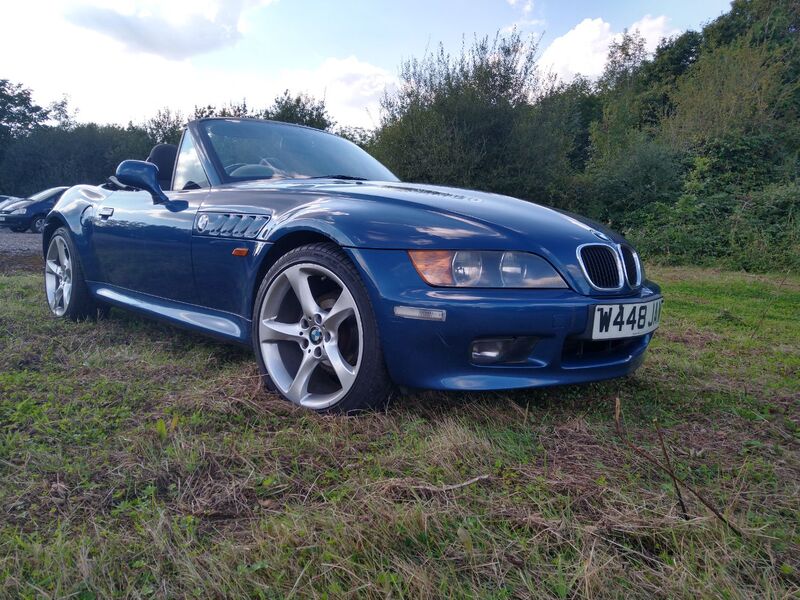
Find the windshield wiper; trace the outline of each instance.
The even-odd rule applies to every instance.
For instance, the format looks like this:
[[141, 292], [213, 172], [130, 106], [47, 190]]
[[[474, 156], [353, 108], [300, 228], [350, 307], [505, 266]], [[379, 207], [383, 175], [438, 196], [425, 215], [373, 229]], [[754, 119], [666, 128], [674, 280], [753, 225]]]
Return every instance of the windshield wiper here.
[[367, 178], [355, 176], [340, 174], [335, 174], [333, 175], [325, 175], [310, 177], [307, 179], [324, 179], [322, 178], [331, 179], [335, 179], [357, 181], [366, 181]]

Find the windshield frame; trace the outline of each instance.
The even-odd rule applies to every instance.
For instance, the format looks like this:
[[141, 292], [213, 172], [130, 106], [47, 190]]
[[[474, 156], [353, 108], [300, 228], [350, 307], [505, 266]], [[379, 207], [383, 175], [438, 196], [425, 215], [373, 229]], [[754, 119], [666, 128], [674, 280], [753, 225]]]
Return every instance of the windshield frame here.
[[305, 129], [321, 135], [330, 135], [356, 147], [381, 165], [395, 179], [386, 179], [390, 182], [397, 182], [401, 181], [388, 168], [364, 150], [345, 138], [323, 130], [296, 124], [260, 119], [215, 117], [196, 120], [189, 123], [188, 127], [194, 134], [201, 160], [213, 168], [214, 176], [209, 178], [217, 181], [211, 181], [211, 185], [222, 184], [245, 183], [249, 181], [266, 181], [270, 182], [289, 181], [314, 181], [313, 177], [281, 178], [235, 177], [227, 174], [208, 134], [206, 124], [211, 122], [218, 121], [236, 122], [253, 121], [277, 127], [289, 127]]

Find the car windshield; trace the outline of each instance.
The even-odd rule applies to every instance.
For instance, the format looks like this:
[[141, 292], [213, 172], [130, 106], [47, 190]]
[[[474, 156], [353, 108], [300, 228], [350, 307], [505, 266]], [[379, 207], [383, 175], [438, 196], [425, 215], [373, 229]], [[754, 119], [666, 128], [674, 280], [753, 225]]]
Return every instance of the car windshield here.
[[232, 181], [261, 179], [313, 178], [330, 177], [384, 181], [399, 181], [389, 170], [363, 150], [347, 140], [318, 130], [279, 123], [247, 119], [241, 120], [209, 120], [200, 123], [201, 132], [207, 139], [215, 160], [224, 171], [225, 179]]
[[47, 198], [55, 193], [61, 189], [59, 188], [52, 188], [39, 192], [29, 197], [28, 199], [35, 202], [43, 200]]

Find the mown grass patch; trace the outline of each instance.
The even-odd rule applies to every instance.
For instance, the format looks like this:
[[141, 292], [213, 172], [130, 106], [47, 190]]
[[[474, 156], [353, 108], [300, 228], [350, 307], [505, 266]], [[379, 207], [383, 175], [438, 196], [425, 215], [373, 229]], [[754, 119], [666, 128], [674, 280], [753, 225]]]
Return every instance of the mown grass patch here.
[[[507, 394], [422, 394], [397, 398], [386, 413], [350, 418], [320, 417], [299, 411], [261, 390], [250, 353], [118, 311], [98, 323], [65, 323], [48, 318], [37, 275], [13, 273], [0, 279], [0, 597], [388, 597], [643, 597], [790, 597], [799, 591], [800, 383], [800, 279], [687, 269], [659, 269], [650, 275], [664, 284], [665, 320], [643, 368], [630, 378], [600, 384]], [[663, 427], [675, 468], [745, 534], [735, 534], [685, 490], [689, 520], [682, 518], [670, 479], [626, 448], [615, 432], [614, 404], [620, 398], [627, 439], [660, 457], [653, 419]]]

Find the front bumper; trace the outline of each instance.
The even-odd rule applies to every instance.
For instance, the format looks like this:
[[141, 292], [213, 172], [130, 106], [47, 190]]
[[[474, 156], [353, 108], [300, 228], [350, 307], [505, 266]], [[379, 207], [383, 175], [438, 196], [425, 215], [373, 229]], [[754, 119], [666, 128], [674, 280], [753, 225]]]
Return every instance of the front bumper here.
[[[455, 289], [433, 288], [422, 282], [404, 251], [350, 249], [350, 254], [367, 283], [378, 324], [387, 367], [396, 384], [415, 388], [461, 390], [497, 390], [581, 383], [620, 377], [633, 372], [642, 362], [652, 334], [611, 342], [592, 342], [586, 339], [592, 309], [596, 304], [638, 302], [660, 298], [660, 287], [648, 281], [636, 294], [623, 297], [588, 297], [569, 290]], [[525, 360], [513, 364], [479, 365], [472, 363], [471, 348], [475, 339], [526, 336], [537, 338]], [[395, 306], [445, 310], [445, 321], [417, 320], [394, 316]]]
[[22, 215], [0, 214], [0, 227], [4, 227], [26, 229], [30, 226], [31, 217], [28, 215]]

